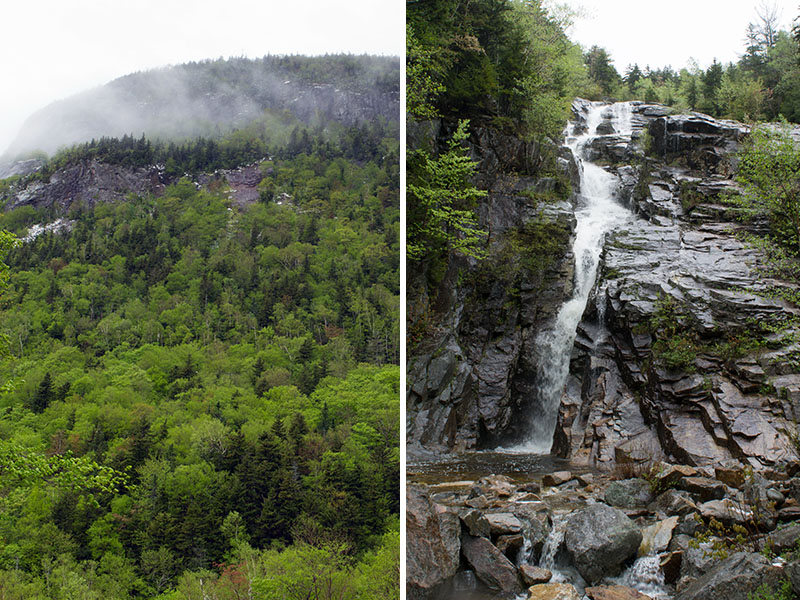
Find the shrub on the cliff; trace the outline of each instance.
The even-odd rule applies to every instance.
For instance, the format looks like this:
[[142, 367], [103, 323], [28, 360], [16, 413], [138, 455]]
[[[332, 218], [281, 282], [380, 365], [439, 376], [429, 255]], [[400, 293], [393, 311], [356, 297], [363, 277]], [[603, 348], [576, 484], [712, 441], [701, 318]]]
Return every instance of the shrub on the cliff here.
[[653, 345], [653, 353], [659, 359], [670, 369], [675, 369], [690, 370], [693, 366], [695, 360], [697, 356], [697, 348], [693, 341], [687, 336], [680, 335], [666, 340], [660, 340]]
[[520, 257], [523, 268], [534, 274], [540, 274], [547, 270], [561, 254], [569, 241], [571, 234], [571, 230], [566, 224], [559, 222], [545, 221], [541, 219], [535, 219], [527, 222], [509, 233], [509, 242], [512, 255]]
[[795, 251], [800, 250], [800, 150], [791, 137], [788, 125], [784, 124], [780, 129], [768, 126], [756, 127], [749, 137], [740, 156], [741, 161], [737, 180], [744, 189], [739, 204], [744, 207], [751, 216], [766, 215], [769, 219], [773, 233], [785, 244]]
[[794, 594], [791, 582], [788, 580], [784, 580], [781, 584], [779, 588], [775, 589], [771, 588], [768, 584], [764, 583], [753, 593], [748, 593], [748, 600], [791, 600], [796, 597]]
[[462, 143], [468, 136], [468, 120], [462, 120], [450, 140], [446, 152], [435, 158], [420, 150], [411, 152], [409, 158], [409, 182], [407, 186], [408, 218], [407, 245], [407, 257], [413, 260], [435, 259], [456, 252], [476, 258], [481, 258], [486, 254], [483, 245], [487, 233], [479, 228], [474, 209], [477, 200], [487, 195], [487, 192], [477, 189], [470, 181], [476, 169], [476, 163], [472, 161]]
[[651, 317], [649, 323], [650, 332], [656, 340], [652, 346], [653, 358], [662, 363], [669, 369], [676, 369], [691, 370], [698, 353], [698, 348], [694, 334], [690, 330], [686, 322], [688, 315], [683, 306], [672, 295], [664, 294], [656, 301], [656, 310]]

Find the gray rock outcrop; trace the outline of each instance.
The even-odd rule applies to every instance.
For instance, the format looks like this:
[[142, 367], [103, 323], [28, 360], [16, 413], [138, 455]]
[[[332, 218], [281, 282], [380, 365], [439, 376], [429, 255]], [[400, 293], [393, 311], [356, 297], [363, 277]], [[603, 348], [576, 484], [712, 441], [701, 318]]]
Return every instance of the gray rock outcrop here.
[[[547, 155], [552, 163], [556, 147], [527, 143], [492, 130], [475, 127], [470, 148], [475, 160], [480, 163], [479, 186], [489, 191], [477, 210], [481, 227], [489, 233], [489, 256], [479, 262], [454, 256], [434, 291], [428, 296], [430, 273], [409, 273], [409, 329], [428, 323], [424, 338], [417, 348], [410, 344], [407, 401], [407, 438], [410, 452], [467, 450], [488, 447], [527, 432], [528, 423], [519, 418], [530, 411], [536, 385], [537, 349], [534, 342], [537, 332], [552, 319], [572, 288], [573, 263], [570, 249], [575, 217], [571, 203], [558, 199], [570, 170], [569, 160], [557, 158], [560, 180], [539, 175]], [[435, 126], [423, 130], [446, 137], [445, 127]], [[419, 126], [415, 134], [415, 144], [426, 145]]]
[[[562, 401], [554, 448], [559, 455], [599, 465], [622, 461], [645, 462], [664, 459], [690, 465], [730, 464], [731, 459], [757, 465], [778, 464], [794, 458], [793, 444], [786, 436], [800, 412], [800, 376], [784, 366], [792, 345], [769, 333], [770, 326], [796, 317], [797, 309], [780, 299], [780, 288], [791, 288], [793, 284], [763, 277], [758, 268], [764, 257], [736, 236], [747, 228], [733, 218], [719, 196], [737, 186], [730, 178], [736, 166], [733, 153], [749, 130], [746, 126], [697, 114], [648, 117], [641, 106], [635, 108], [639, 127], [648, 128], [658, 159], [645, 158], [637, 169], [618, 168], [628, 202], [639, 218], [609, 236], [603, 252], [597, 287], [580, 323], [571, 365], [571, 378]], [[701, 154], [715, 157], [716, 162], [699, 160]], [[763, 352], [765, 340], [773, 349]], [[753, 327], [763, 322], [764, 331]]]
[[720, 562], [686, 589], [675, 596], [675, 600], [718, 600], [722, 598], [729, 600], [749, 600], [760, 586], [765, 585], [769, 589], [777, 589], [782, 575], [782, 570], [772, 566], [769, 560], [760, 554], [754, 554], [739, 552]]
[[433, 502], [425, 489], [410, 485], [406, 491], [407, 503], [406, 508], [407, 540], [406, 556], [407, 574], [406, 584], [410, 598], [424, 597], [426, 593], [456, 574], [460, 561], [460, 525], [458, 515]]

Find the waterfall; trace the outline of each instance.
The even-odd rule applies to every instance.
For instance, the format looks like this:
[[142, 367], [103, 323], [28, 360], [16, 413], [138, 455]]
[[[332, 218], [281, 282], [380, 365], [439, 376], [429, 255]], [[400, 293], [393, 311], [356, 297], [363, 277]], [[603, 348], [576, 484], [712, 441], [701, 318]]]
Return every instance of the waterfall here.
[[539, 566], [551, 571], [553, 575], [551, 582], [557, 583], [567, 580], [560, 571], [561, 566], [557, 560], [560, 551], [564, 541], [566, 525], [566, 519], [562, 518], [558, 518], [554, 516], [551, 530], [543, 546], [539, 562]]
[[659, 556], [655, 555], [649, 555], [640, 558], [617, 578], [613, 578], [612, 582], [623, 586], [635, 589], [648, 596], [653, 600], [665, 600], [669, 597], [665, 586], [664, 575], [661, 569]]
[[549, 570], [552, 574], [551, 583], [571, 583], [581, 592], [587, 585], [574, 566], [570, 565], [563, 549], [567, 520], [567, 515], [553, 514], [552, 528], [543, 546], [539, 562], [540, 567]]
[[575, 214], [577, 222], [573, 247], [575, 263], [574, 288], [573, 296], [561, 308], [552, 329], [541, 332], [535, 342], [540, 360], [537, 371], [538, 387], [535, 408], [531, 417], [530, 433], [527, 441], [510, 450], [546, 455], [551, 449], [561, 398], [568, 376], [570, 357], [578, 326], [594, 284], [605, 235], [631, 217], [631, 213], [615, 200], [619, 184], [619, 178], [588, 159], [592, 141], [598, 137], [597, 128], [605, 120], [610, 120], [614, 128], [614, 139], [625, 135], [630, 140], [631, 128], [631, 107], [629, 103], [605, 104], [595, 103], [588, 109], [586, 133], [575, 136], [577, 124], [573, 123], [568, 127], [567, 145], [572, 151], [580, 166], [580, 193]]

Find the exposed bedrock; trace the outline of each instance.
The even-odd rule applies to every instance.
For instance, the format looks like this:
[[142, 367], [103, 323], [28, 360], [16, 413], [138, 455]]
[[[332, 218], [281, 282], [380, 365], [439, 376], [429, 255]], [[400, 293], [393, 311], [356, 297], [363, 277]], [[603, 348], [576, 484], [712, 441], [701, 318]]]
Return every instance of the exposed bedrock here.
[[[663, 106], [634, 103], [630, 142], [618, 136], [605, 114], [590, 148], [603, 168], [620, 176], [619, 198], [637, 217], [607, 236], [595, 287], [579, 326], [553, 444], [553, 453], [597, 466], [610, 466], [619, 461], [667, 460], [697, 466], [732, 459], [762, 467], [795, 459], [795, 423], [800, 416], [800, 347], [792, 343], [797, 309], [779, 297], [792, 284], [764, 276], [764, 256], [742, 238], [756, 227], [735, 221], [722, 197], [735, 189], [736, 151], [749, 129], [745, 125], [697, 114], [673, 115]], [[471, 139], [472, 156], [480, 162], [479, 184], [490, 191], [479, 210], [481, 225], [489, 232], [490, 256], [481, 262], [463, 259], [449, 263], [434, 298], [411, 292], [410, 321], [427, 311], [433, 325], [409, 355], [407, 433], [411, 451], [461, 451], [507, 444], [522, 439], [537, 387], [537, 335], [551, 325], [561, 305], [572, 294], [574, 205], [553, 199], [554, 191], [567, 178], [576, 192], [579, 180], [577, 166], [566, 150], [523, 142], [505, 134], [478, 128]], [[529, 243], [544, 231], [551, 242], [549, 261], [539, 262]], [[575, 133], [585, 129], [586, 100], [575, 102]], [[438, 122], [416, 137], [446, 136]], [[542, 171], [547, 155], [557, 155], [555, 174]], [[421, 290], [424, 275], [410, 273], [409, 284]]]
[[732, 154], [747, 131], [743, 125], [695, 114], [657, 117], [648, 124], [655, 152], [667, 160], [649, 160], [636, 168], [618, 167], [629, 205], [641, 217], [607, 237], [596, 288], [582, 319], [571, 361], [571, 377], [564, 395], [555, 436], [554, 452], [596, 465], [610, 465], [616, 461], [664, 459], [691, 465], [715, 464], [731, 458], [757, 466], [772, 465], [795, 459], [795, 424], [800, 414], [800, 380], [793, 324], [798, 309], [781, 299], [781, 290], [794, 289], [792, 284], [764, 276], [762, 253], [742, 241], [749, 228], [735, 221], [720, 195], [737, 187], [730, 177], [736, 162]]
[[[489, 233], [489, 257], [479, 262], [462, 258], [451, 261], [431, 298], [423, 292], [430, 274], [409, 272], [409, 305], [410, 331], [428, 320], [432, 323], [424, 333], [422, 343], [410, 349], [409, 372], [407, 438], [410, 450], [462, 451], [494, 445], [507, 438], [524, 434], [518, 416], [525, 413], [535, 392], [537, 352], [534, 342], [536, 333], [551, 320], [572, 289], [573, 263], [570, 248], [574, 225], [574, 207], [562, 198], [568, 196], [569, 179], [577, 173], [570, 156], [559, 156], [559, 149], [553, 144], [526, 143], [508, 135], [480, 127], [473, 130], [471, 153], [481, 166], [479, 185], [490, 192], [478, 210], [481, 227]], [[441, 133], [440, 124], [425, 124], [408, 133], [418, 146], [425, 143], [424, 137]], [[554, 170], [542, 172], [546, 163]]]

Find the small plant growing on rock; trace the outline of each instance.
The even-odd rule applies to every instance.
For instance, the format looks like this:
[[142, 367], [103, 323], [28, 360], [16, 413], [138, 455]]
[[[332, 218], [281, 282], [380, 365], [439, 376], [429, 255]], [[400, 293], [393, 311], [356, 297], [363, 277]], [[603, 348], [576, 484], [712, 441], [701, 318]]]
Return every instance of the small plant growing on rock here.
[[704, 527], [696, 532], [689, 544], [692, 548], [700, 548], [702, 544], [709, 544], [709, 549], [703, 549], [704, 557], [719, 560], [724, 560], [732, 553], [741, 551], [754, 552], [753, 541], [749, 539], [748, 532], [744, 526], [735, 523], [729, 526], [712, 517], [705, 523], [700, 515], [695, 513], [694, 518]]
[[668, 294], [661, 294], [656, 302], [656, 310], [651, 317], [649, 323], [650, 330], [656, 340], [652, 347], [654, 359], [660, 361], [669, 369], [681, 369], [687, 371], [691, 371], [698, 352], [698, 347], [694, 336], [685, 323], [687, 317], [686, 312], [676, 299]]
[[692, 185], [690, 182], [682, 181], [680, 185], [680, 198], [682, 207], [687, 214], [697, 206], [703, 202], [703, 197], [698, 193], [696, 184]]
[[692, 367], [697, 356], [697, 348], [693, 340], [688, 337], [682, 336], [677, 336], [664, 341], [659, 340], [653, 347], [654, 353], [661, 358], [666, 366], [671, 369], [681, 369], [687, 371], [693, 370]]
[[792, 600], [797, 597], [794, 594], [790, 580], [784, 580], [776, 590], [772, 588], [765, 583], [761, 584], [754, 593], [748, 593], [748, 600]]

